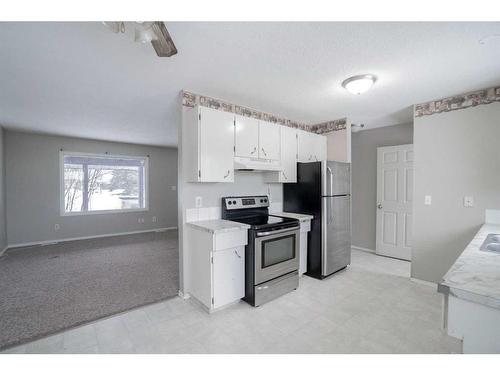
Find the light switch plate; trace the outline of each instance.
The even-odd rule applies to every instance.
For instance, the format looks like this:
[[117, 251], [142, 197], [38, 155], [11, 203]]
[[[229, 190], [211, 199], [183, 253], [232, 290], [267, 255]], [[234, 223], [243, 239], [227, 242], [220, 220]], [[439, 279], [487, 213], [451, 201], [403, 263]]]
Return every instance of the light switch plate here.
[[426, 195], [424, 198], [424, 204], [427, 205], [431, 205], [432, 201], [432, 197], [430, 195]]
[[197, 208], [201, 208], [202, 206], [202, 197], [199, 196], [195, 198], [195, 207]]
[[472, 196], [464, 196], [463, 203], [464, 207], [473, 207], [474, 205], [474, 200]]

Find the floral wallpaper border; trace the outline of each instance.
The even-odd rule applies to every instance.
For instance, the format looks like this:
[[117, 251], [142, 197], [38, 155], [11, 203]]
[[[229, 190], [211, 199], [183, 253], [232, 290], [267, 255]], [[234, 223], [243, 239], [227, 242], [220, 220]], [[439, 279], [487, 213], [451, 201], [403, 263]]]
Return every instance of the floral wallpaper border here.
[[310, 126], [310, 130], [315, 133], [320, 134], [329, 133], [327, 132], [343, 130], [347, 128], [347, 118], [342, 118], [344, 119], [340, 119], [326, 122]]
[[193, 93], [186, 91], [182, 91], [182, 105], [188, 107], [193, 107], [198, 104], [202, 106], [233, 113], [240, 115], [262, 120], [319, 134], [322, 134], [331, 131], [346, 129], [346, 119], [335, 120], [315, 125], [310, 125], [305, 123], [284, 118], [276, 115], [258, 111], [253, 109], [234, 104], [218, 99]]
[[500, 102], [500, 87], [494, 87], [464, 94], [415, 105], [414, 108], [414, 116], [418, 117], [456, 110], [463, 109], [479, 105], [490, 104], [496, 102]]

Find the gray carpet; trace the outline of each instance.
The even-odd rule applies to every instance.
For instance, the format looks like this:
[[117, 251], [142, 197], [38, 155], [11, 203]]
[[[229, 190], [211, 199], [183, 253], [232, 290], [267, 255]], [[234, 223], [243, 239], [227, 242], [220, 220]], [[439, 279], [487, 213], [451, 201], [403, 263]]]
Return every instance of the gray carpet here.
[[177, 230], [158, 233], [149, 233], [70, 242], [44, 246], [10, 250], [0, 258], [0, 349], [36, 339], [77, 325], [143, 305], [159, 301], [176, 295], [179, 289]]

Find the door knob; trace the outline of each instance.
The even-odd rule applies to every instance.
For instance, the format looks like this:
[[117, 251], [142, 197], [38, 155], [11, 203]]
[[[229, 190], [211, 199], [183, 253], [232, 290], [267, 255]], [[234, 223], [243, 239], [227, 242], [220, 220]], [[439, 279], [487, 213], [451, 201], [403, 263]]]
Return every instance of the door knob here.
[[380, 204], [378, 204], [377, 207], [378, 209], [382, 209], [382, 205]]

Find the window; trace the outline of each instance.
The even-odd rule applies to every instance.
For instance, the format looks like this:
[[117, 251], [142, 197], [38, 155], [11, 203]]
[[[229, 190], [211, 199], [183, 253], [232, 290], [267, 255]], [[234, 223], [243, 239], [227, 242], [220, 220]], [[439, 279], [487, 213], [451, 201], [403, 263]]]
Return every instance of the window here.
[[102, 155], [61, 152], [61, 214], [78, 214], [117, 211], [147, 210], [147, 175], [148, 159], [144, 157], [137, 157]]

